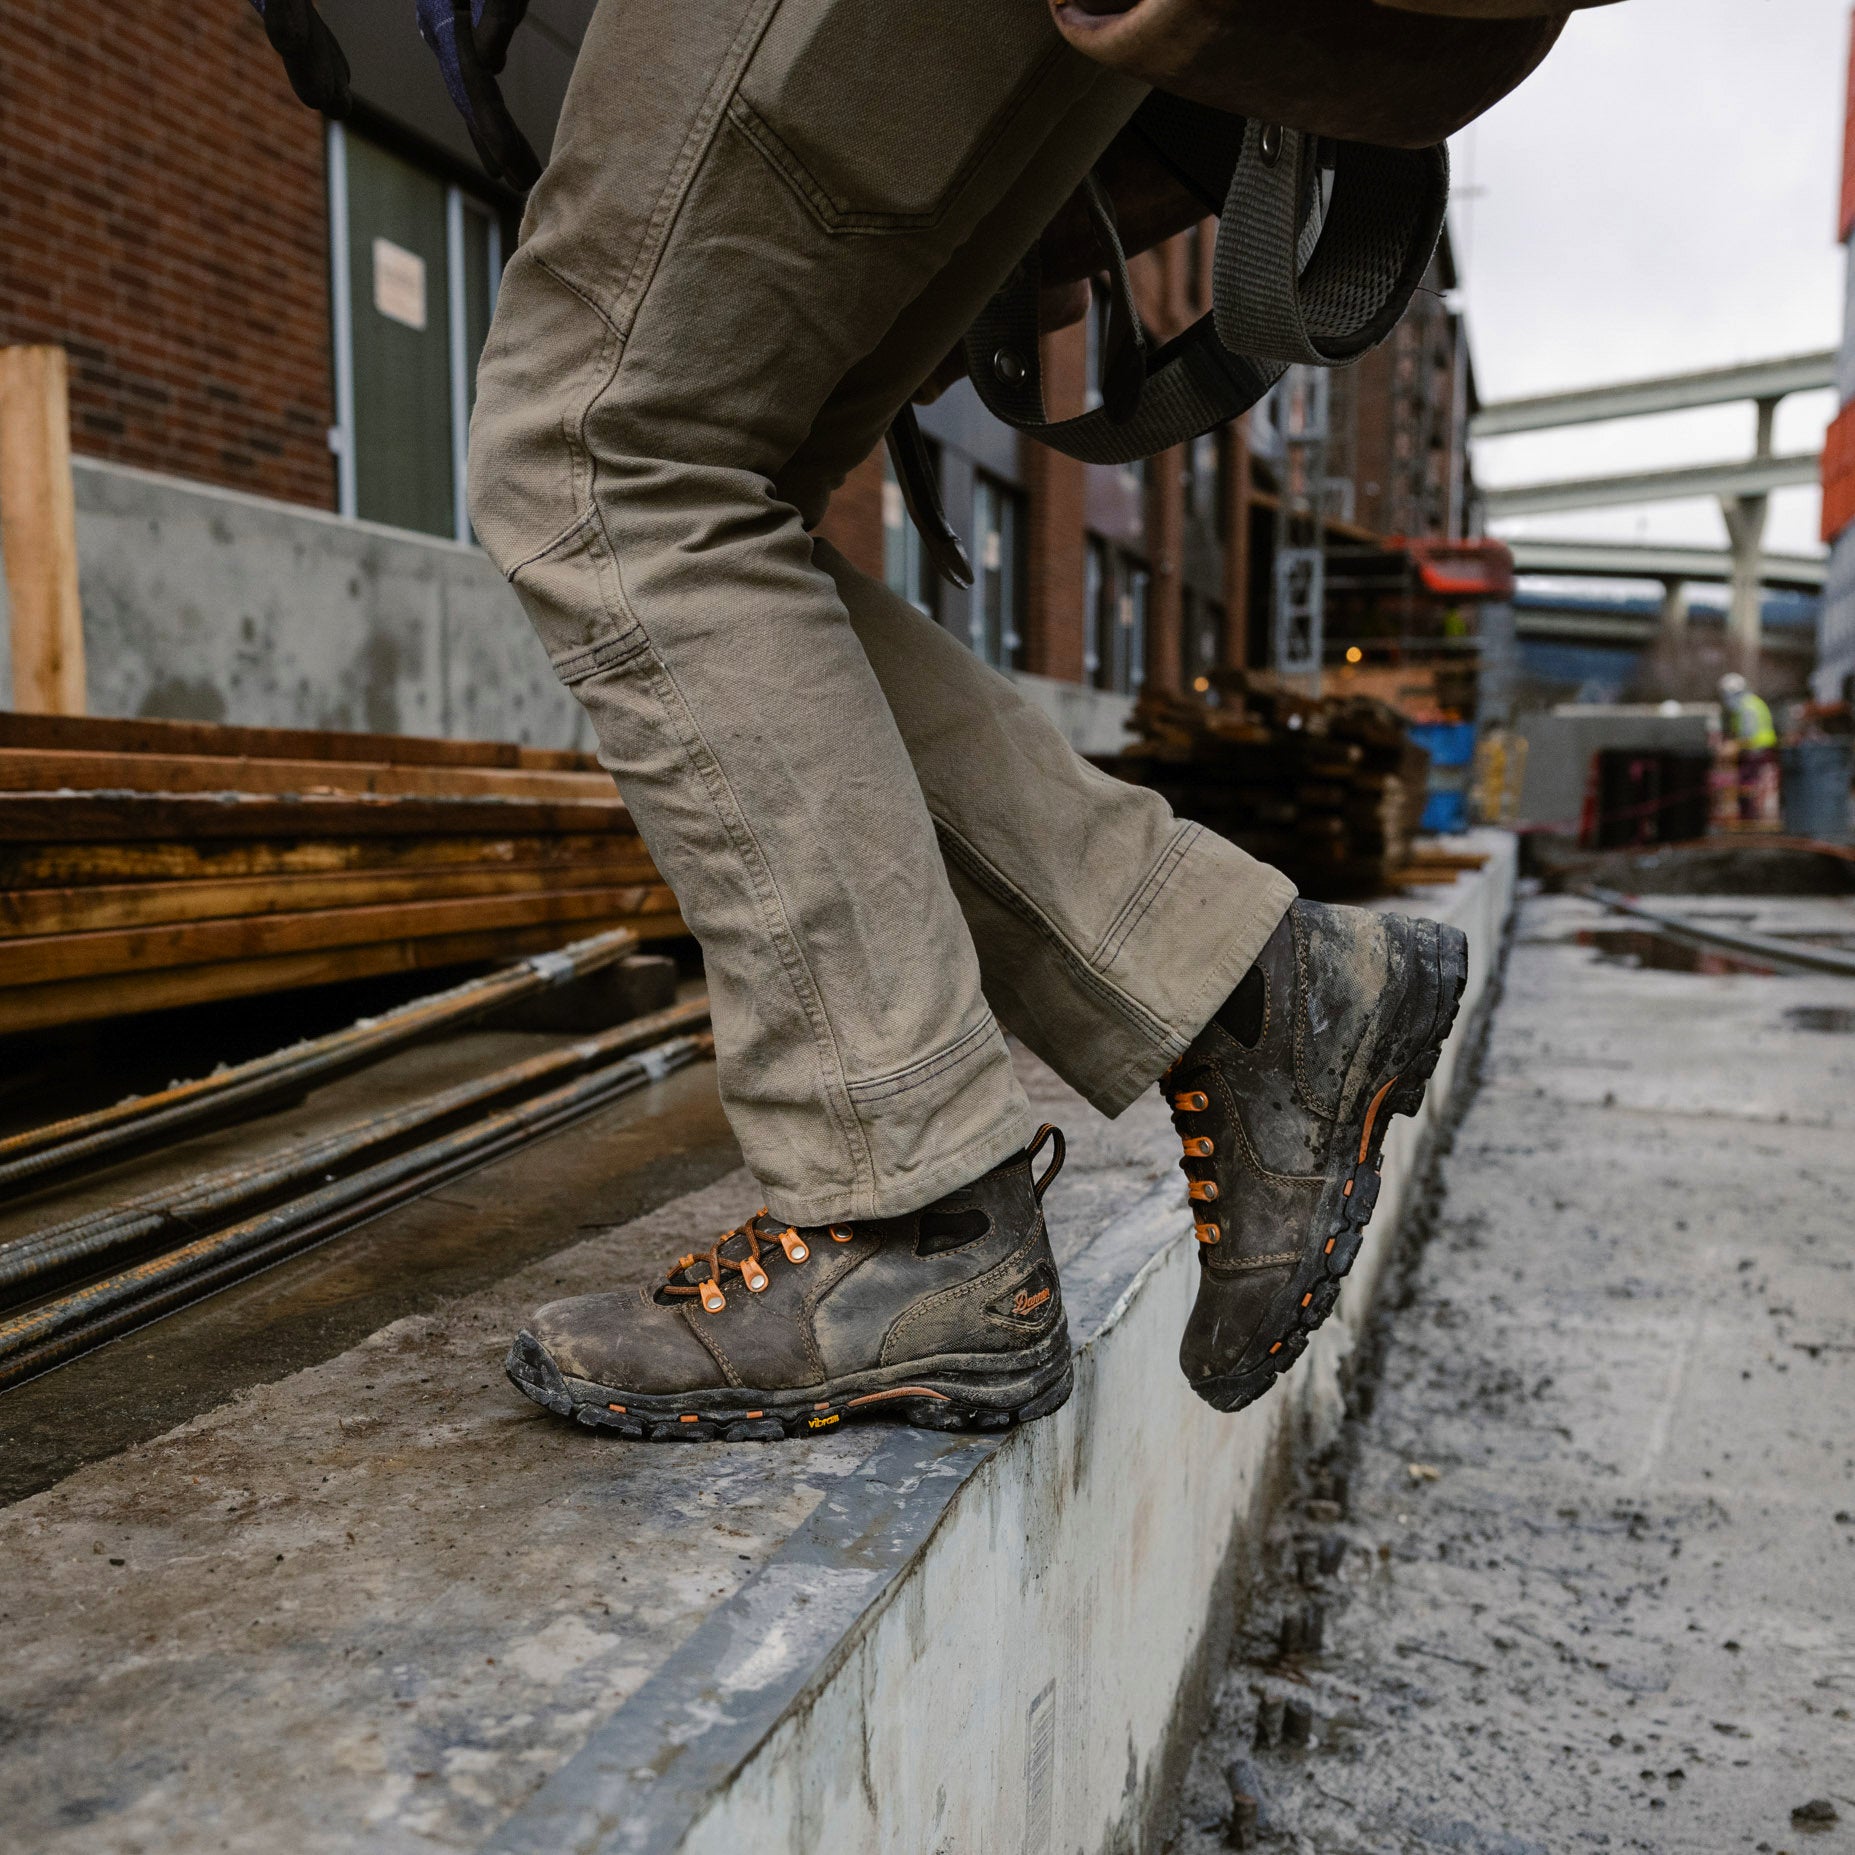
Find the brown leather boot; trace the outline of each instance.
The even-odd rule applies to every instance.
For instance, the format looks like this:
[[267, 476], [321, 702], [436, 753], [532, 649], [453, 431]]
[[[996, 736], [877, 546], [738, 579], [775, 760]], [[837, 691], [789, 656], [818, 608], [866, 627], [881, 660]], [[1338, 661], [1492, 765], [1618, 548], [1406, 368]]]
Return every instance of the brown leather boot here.
[[1454, 1021], [1467, 976], [1467, 941], [1459, 929], [1434, 922], [1296, 901], [1244, 981], [1161, 1083], [1183, 1144], [1202, 1267], [1198, 1297], [1181, 1345], [1181, 1366], [1197, 1394], [1218, 1409], [1235, 1411], [1258, 1399], [1297, 1358], [1336, 1302], [1342, 1279], [1354, 1263], [1378, 1194], [1383, 1140], [1391, 1116], [1416, 1113]]
[[[544, 1306], [512, 1346], [505, 1369], [520, 1391], [563, 1417], [646, 1440], [770, 1439], [816, 1435], [868, 1417], [946, 1430], [1000, 1429], [1055, 1411], [1070, 1395], [1072, 1366], [1066, 1318], [1040, 1204], [1063, 1163], [1063, 1136], [1047, 1125], [1025, 1151], [919, 1212], [886, 1220], [799, 1230], [761, 1212], [703, 1253], [684, 1256], [658, 1285], [579, 1297]], [[1055, 1146], [1051, 1164], [1034, 1179], [1033, 1162], [1046, 1143]]]

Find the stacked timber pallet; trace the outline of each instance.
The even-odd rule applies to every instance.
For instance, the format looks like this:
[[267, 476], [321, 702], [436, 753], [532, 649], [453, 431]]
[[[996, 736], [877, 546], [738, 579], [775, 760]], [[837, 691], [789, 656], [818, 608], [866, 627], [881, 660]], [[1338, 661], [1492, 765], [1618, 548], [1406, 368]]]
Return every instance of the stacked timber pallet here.
[[1118, 776], [1161, 792], [1180, 816], [1198, 821], [1284, 871], [1311, 897], [1335, 899], [1381, 893], [1394, 886], [1410, 860], [1428, 773], [1428, 755], [1411, 741], [1404, 718], [1382, 701], [1353, 695], [1313, 700], [1274, 678], [1253, 672], [1221, 671], [1203, 698], [1156, 691], [1143, 694], [1132, 719], [1137, 742], [1125, 752], [1098, 763]]
[[648, 938], [682, 934], [683, 924], [610, 779], [588, 755], [392, 736], [0, 714], [0, 1033], [375, 975], [483, 963], [547, 949], [619, 925]]

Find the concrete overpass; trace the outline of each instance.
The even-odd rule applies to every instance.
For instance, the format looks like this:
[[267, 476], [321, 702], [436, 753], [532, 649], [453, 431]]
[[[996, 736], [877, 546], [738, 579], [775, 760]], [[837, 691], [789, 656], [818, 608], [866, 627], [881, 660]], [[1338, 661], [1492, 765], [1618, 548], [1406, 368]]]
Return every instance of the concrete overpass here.
[[1575, 542], [1515, 542], [1521, 572], [1659, 579], [1665, 587], [1664, 623], [1677, 627], [1684, 621], [1688, 580], [1725, 578], [1730, 588], [1729, 627], [1749, 668], [1760, 649], [1762, 588], [1769, 586], [1821, 590], [1823, 566], [1804, 556], [1768, 562], [1762, 547], [1772, 492], [1819, 481], [1820, 455], [1812, 453], [1776, 454], [1772, 443], [1776, 409], [1784, 397], [1835, 385], [1836, 356], [1827, 351], [1489, 404], [1470, 422], [1473, 437], [1489, 438], [1750, 401], [1758, 410], [1754, 451], [1749, 459], [1650, 472], [1515, 485], [1486, 492], [1488, 511], [1497, 521], [1504, 517], [1705, 497], [1717, 498], [1728, 530], [1730, 549], [1637, 549]]

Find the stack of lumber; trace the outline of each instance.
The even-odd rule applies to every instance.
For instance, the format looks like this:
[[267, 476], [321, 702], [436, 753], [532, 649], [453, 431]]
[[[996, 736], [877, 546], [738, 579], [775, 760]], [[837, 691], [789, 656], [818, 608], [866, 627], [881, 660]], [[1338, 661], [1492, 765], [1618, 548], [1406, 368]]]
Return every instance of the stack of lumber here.
[[1424, 803], [1429, 757], [1411, 741], [1404, 718], [1382, 701], [1358, 695], [1313, 699], [1260, 672], [1220, 671], [1205, 698], [1154, 690], [1141, 696], [1132, 722], [1137, 742], [1125, 752], [1100, 762], [1109, 772], [1162, 793], [1180, 816], [1199, 822], [1286, 872], [1311, 897], [1333, 899], [1383, 893], [1409, 861]]
[[620, 925], [653, 939], [685, 932], [675, 907], [608, 775], [587, 755], [404, 737], [0, 713], [0, 1033], [375, 975], [483, 963], [543, 950]]

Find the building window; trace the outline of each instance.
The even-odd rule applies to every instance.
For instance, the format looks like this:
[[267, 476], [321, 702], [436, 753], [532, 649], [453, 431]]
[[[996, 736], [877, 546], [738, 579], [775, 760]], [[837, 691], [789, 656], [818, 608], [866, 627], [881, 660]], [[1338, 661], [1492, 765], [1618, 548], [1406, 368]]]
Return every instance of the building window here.
[[1085, 675], [1098, 689], [1125, 694], [1137, 694], [1144, 681], [1150, 575], [1143, 564], [1099, 540], [1090, 538], [1085, 563], [1085, 594], [1088, 643], [1085, 652]]
[[[891, 459], [885, 453], [882, 504], [884, 539], [884, 574], [886, 586], [930, 618], [938, 619], [940, 583], [919, 534], [907, 512], [904, 496]], [[940, 481], [940, 453], [937, 444], [924, 439], [934, 481]]]
[[382, 146], [332, 123], [328, 150], [337, 424], [330, 438], [337, 457], [340, 513], [465, 542], [471, 539], [465, 476], [469, 422], [475, 399], [477, 365], [493, 312], [503, 265], [503, 225], [497, 208]]
[[976, 473], [974, 498], [975, 580], [971, 595], [969, 643], [977, 654], [998, 669], [1020, 667], [1022, 658], [1020, 627], [1026, 574], [1023, 499], [1019, 493], [984, 473]]

